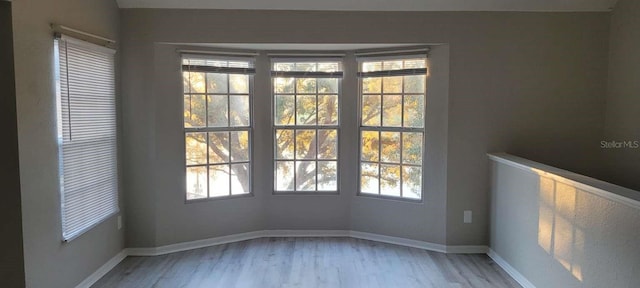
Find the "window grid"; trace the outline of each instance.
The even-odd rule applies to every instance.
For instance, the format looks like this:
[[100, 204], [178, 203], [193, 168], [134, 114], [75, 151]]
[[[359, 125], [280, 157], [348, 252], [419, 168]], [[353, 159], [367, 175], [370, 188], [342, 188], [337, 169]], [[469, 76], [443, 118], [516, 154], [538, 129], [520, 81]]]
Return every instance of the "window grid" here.
[[[189, 85], [184, 90], [185, 98], [188, 98], [189, 107], [184, 112], [188, 111], [189, 119], [185, 114], [184, 125], [185, 136], [186, 170], [187, 178], [186, 197], [188, 201], [204, 199], [231, 197], [241, 195], [251, 194], [251, 167], [252, 107], [253, 78], [247, 74], [236, 74], [221, 72], [192, 72], [187, 69], [183, 71], [183, 78], [186, 74], [185, 85]], [[193, 163], [188, 154], [189, 150], [188, 139], [194, 135], [198, 135], [206, 140], [199, 144], [205, 148], [204, 160], [196, 161], [204, 163]], [[197, 168], [204, 168], [204, 172], [206, 187], [206, 195], [195, 193], [190, 189], [189, 170], [201, 170]], [[226, 106], [226, 118], [223, 124], [211, 122], [210, 105], [215, 101], [219, 101], [218, 97], [225, 97]], [[226, 132], [226, 137], [222, 137], [221, 141], [228, 154], [225, 161], [212, 161], [212, 149], [217, 149], [212, 140], [213, 135], [222, 135]], [[233, 123], [233, 109], [231, 105], [233, 97], [246, 97], [246, 103], [243, 108], [245, 115], [239, 115], [245, 122]], [[216, 185], [211, 183], [212, 177], [217, 170], [227, 174], [228, 182], [221, 188], [226, 189], [225, 194], [213, 195], [212, 191], [218, 188], [220, 182]], [[194, 105], [194, 96], [201, 96], [204, 112], [200, 125], [193, 125]], [[210, 91], [209, 83], [213, 75], [225, 75], [225, 86], [226, 92]], [[241, 160], [234, 159], [237, 153], [233, 149], [233, 134], [246, 136], [246, 144], [239, 146], [245, 155]], [[240, 93], [231, 92], [232, 86], [231, 79], [234, 75], [239, 75], [246, 78], [246, 90]], [[192, 74], [200, 74], [205, 78], [198, 82], [204, 83], [204, 92], [193, 91]], [[238, 165], [245, 165], [241, 168], [236, 168], [240, 171], [244, 171], [243, 175], [244, 179], [238, 179], [239, 175], [234, 170]], [[195, 175], [195, 180], [198, 185], [202, 175]], [[234, 175], [241, 187], [234, 186]], [[197, 188], [193, 187], [196, 191], [201, 188], [199, 184]], [[224, 156], [224, 151], [219, 152]], [[216, 169], [221, 166], [222, 170]], [[220, 158], [226, 158], [219, 155]]]
[[[273, 113], [274, 125], [273, 131], [274, 139], [274, 192], [279, 193], [315, 193], [337, 192], [339, 183], [338, 158], [339, 113], [340, 107], [341, 82], [339, 78], [305, 77], [288, 77], [284, 75], [272, 76], [274, 107]], [[299, 123], [298, 106], [300, 96], [304, 97], [313, 96], [315, 115], [314, 123]], [[313, 131], [315, 153], [311, 159], [308, 155], [302, 156], [298, 155], [299, 144], [298, 137], [300, 131]], [[299, 166], [305, 163], [313, 163], [314, 171], [314, 177], [313, 189], [299, 189], [299, 181]], [[335, 120], [321, 121], [319, 97], [335, 97]], [[293, 97], [293, 108], [290, 116], [294, 121], [289, 120], [284, 123], [280, 122], [277, 105], [279, 97]], [[324, 135], [334, 134], [333, 157], [321, 158], [321, 144], [319, 140], [321, 133], [327, 133]], [[279, 136], [286, 132], [292, 135], [293, 144], [291, 157], [282, 157], [279, 144]], [[333, 187], [325, 188], [320, 187], [320, 167], [330, 167], [331, 164], [334, 168], [334, 180], [328, 185]], [[292, 169], [292, 177], [287, 188], [283, 188], [280, 182], [287, 183], [286, 179], [279, 181], [279, 165], [289, 165]], [[306, 79], [313, 79], [315, 87], [313, 92], [299, 91], [298, 82]], [[291, 92], [277, 91], [278, 79], [290, 79], [293, 83]], [[320, 82], [326, 79], [336, 82], [336, 90], [325, 93], [320, 90]], [[317, 66], [320, 62], [304, 62], [300, 61], [292, 64], [295, 66], [300, 63], [313, 64]], [[277, 70], [278, 62], [274, 62], [273, 68]]]
[[[423, 186], [422, 179], [418, 184], [420, 188], [420, 193], [417, 198], [405, 195], [405, 167], [419, 168], [421, 180], [422, 171], [422, 162], [424, 151], [424, 140], [420, 141], [420, 164], [408, 163], [405, 162], [405, 155], [404, 139], [406, 134], [413, 133], [420, 135], [420, 139], [424, 139], [424, 112], [426, 93], [406, 92], [405, 85], [406, 75], [401, 76], [363, 77], [359, 77], [360, 105], [359, 113], [360, 129], [360, 156], [359, 175], [360, 179], [359, 184], [359, 194], [385, 197], [422, 200], [422, 190]], [[406, 96], [422, 96], [422, 128], [411, 127], [407, 127], [405, 121], [405, 104]], [[400, 126], [386, 126], [384, 122], [385, 99], [385, 95], [401, 95]], [[382, 194], [383, 178], [383, 165], [399, 167], [399, 196], [388, 195]], [[383, 161], [383, 139], [382, 135], [386, 132], [399, 134], [398, 147], [399, 158], [398, 162]], [[365, 125], [363, 120], [364, 100], [365, 96], [379, 96], [380, 98], [380, 106], [377, 125]], [[377, 192], [366, 191], [362, 191], [364, 174], [363, 173], [362, 164], [377, 165]], [[377, 133], [377, 161], [371, 161], [364, 159], [363, 150], [364, 140], [363, 136], [365, 132], [373, 132]], [[363, 83], [366, 78], [380, 78], [380, 93], [364, 92]], [[399, 77], [400, 79], [400, 92], [385, 92], [385, 79]], [[384, 61], [380, 61], [384, 68]], [[405, 61], [403, 61], [403, 66], [405, 65]]]

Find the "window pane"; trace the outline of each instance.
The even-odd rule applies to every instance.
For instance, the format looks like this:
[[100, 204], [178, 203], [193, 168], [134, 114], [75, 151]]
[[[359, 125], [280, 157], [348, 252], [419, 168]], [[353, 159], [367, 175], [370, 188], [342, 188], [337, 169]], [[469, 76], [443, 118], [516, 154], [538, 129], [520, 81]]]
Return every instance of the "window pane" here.
[[230, 101], [230, 113], [231, 117], [230, 126], [249, 126], [249, 120], [250, 116], [249, 107], [249, 96], [239, 96], [233, 95], [229, 97]]
[[293, 191], [294, 185], [294, 161], [276, 161], [276, 180], [275, 178], [276, 185], [276, 190], [281, 191]]
[[206, 167], [187, 167], [186, 171], [186, 180], [187, 200], [194, 199], [199, 199], [207, 197], [207, 172]]
[[316, 155], [316, 135], [315, 130], [296, 130], [296, 159], [315, 159]]
[[230, 195], [230, 184], [229, 165], [213, 165], [209, 167], [209, 193], [210, 197], [225, 196]]
[[314, 95], [306, 96], [302, 95], [298, 95], [296, 101], [296, 117], [297, 125], [316, 125], [316, 96]]
[[295, 71], [316, 71], [317, 67], [317, 64], [315, 63], [296, 63], [295, 66]]
[[294, 88], [295, 78], [275, 78], [274, 82], [274, 89], [276, 94], [293, 93], [294, 93]]
[[297, 78], [296, 81], [296, 89], [297, 93], [316, 93], [316, 79], [314, 78]]
[[383, 95], [383, 126], [390, 127], [400, 127], [402, 118], [402, 95]]
[[424, 58], [419, 58], [417, 59], [410, 59], [404, 60], [404, 67], [405, 69], [424, 68], [426, 67], [426, 59]]
[[371, 77], [369, 78], [363, 78], [362, 81], [362, 89], [363, 93], [380, 93], [382, 92], [381, 88], [382, 82], [382, 78], [380, 77]]
[[382, 62], [380, 61], [376, 62], [363, 62], [362, 67], [362, 71], [365, 72], [378, 71], [382, 70]]
[[183, 71], [183, 91], [185, 94], [190, 93], [190, 80], [189, 75], [190, 73], [185, 71], [184, 73]]
[[338, 93], [338, 81], [340, 81], [336, 78], [320, 78], [317, 80], [318, 90], [319, 93], [336, 94]]
[[380, 194], [390, 196], [400, 196], [400, 165], [389, 165], [381, 164], [380, 176], [381, 182], [381, 189]]
[[403, 187], [402, 185], [403, 193], [403, 197], [416, 199], [420, 199], [422, 191], [421, 185], [422, 180], [421, 167], [407, 166], [403, 166], [403, 176], [402, 174], [403, 182]]
[[233, 195], [246, 194], [250, 193], [250, 175], [249, 164], [245, 163], [243, 164], [231, 164], [231, 171], [232, 172], [231, 179], [231, 194]]
[[378, 164], [366, 163], [361, 163], [361, 176], [360, 191], [363, 193], [378, 194], [379, 192]]
[[383, 64], [383, 70], [399, 70], [403, 68], [403, 61], [401, 60], [397, 60], [393, 61], [384, 61]]
[[381, 132], [381, 162], [385, 162], [398, 163], [400, 162], [400, 132]]
[[274, 70], [277, 71], [293, 71], [295, 68], [295, 63], [283, 63], [279, 62], [274, 64]]
[[228, 61], [228, 67], [245, 68], [254, 67], [253, 63], [252, 62], [244, 61]]
[[228, 115], [228, 96], [224, 95], [209, 95], [207, 97], [209, 102], [208, 105], [208, 127], [228, 127], [228, 123], [227, 119]]
[[231, 142], [230, 140], [231, 154], [231, 162], [240, 162], [249, 161], [249, 131], [238, 131], [236, 132], [230, 132]]
[[337, 191], [337, 162], [333, 161], [318, 161], [318, 191]]
[[337, 145], [338, 141], [337, 130], [318, 130], [318, 145], [319, 149], [318, 154], [318, 159], [328, 159], [330, 160], [337, 159]]
[[367, 126], [380, 126], [381, 99], [379, 95], [364, 95], [362, 102], [362, 125]]
[[207, 93], [228, 93], [228, 78], [227, 80], [228, 75], [227, 74], [215, 73], [207, 73]]
[[229, 162], [229, 132], [209, 132], [209, 163], [225, 163]]
[[190, 93], [205, 93], [206, 89], [205, 80], [205, 75], [204, 73], [196, 72], [189, 72], [189, 89]]
[[296, 161], [296, 191], [312, 191], [316, 190], [316, 162], [312, 161]]
[[[360, 78], [361, 147], [360, 164], [360, 193], [365, 193], [414, 199], [421, 199], [422, 191], [422, 161], [424, 150], [423, 145], [425, 114], [426, 75], [415, 75]], [[426, 68], [426, 58], [410, 58], [361, 62], [361, 72], [391, 71]]]
[[185, 138], [186, 150], [186, 164], [188, 165], [207, 164], [207, 150], [206, 133], [187, 133]]
[[404, 164], [411, 164], [420, 165], [422, 162], [422, 133], [416, 133], [404, 132], [402, 138], [403, 136], [403, 160], [402, 158]]
[[326, 72], [331, 72], [340, 71], [340, 63], [338, 62], [324, 62], [322, 63], [318, 63], [317, 70], [317, 71]]
[[318, 98], [318, 125], [338, 125], [338, 95], [319, 95]]
[[404, 92], [407, 93], [425, 93], [426, 85], [425, 86], [426, 76], [424, 75], [415, 75], [413, 76], [404, 76]]
[[424, 125], [424, 95], [404, 95], [404, 127], [422, 128]]
[[[274, 82], [274, 120], [275, 126], [296, 126], [295, 129], [277, 129], [275, 133], [276, 138], [274, 150], [276, 162], [275, 184], [276, 191], [317, 191], [319, 185], [326, 191], [336, 190], [337, 182], [337, 153], [338, 129], [316, 129], [316, 126], [337, 126], [339, 122], [339, 88], [340, 78], [285, 78], [275, 77]], [[284, 71], [311, 72], [317, 71], [328, 72], [341, 71], [340, 62], [313, 62], [302, 59], [301, 62], [273, 63], [273, 71]], [[317, 159], [330, 160], [325, 164], [319, 164]], [[296, 159], [294, 162], [283, 161], [282, 160]], [[320, 167], [324, 171], [316, 171]]]
[[184, 127], [204, 127], [206, 119], [206, 112], [205, 95], [185, 95], [184, 108]]
[[393, 77], [383, 77], [383, 92], [386, 93], [401, 93], [402, 91], [402, 76], [395, 76]]
[[249, 75], [229, 74], [230, 93], [247, 94], [249, 93]]
[[294, 119], [293, 117], [295, 96], [291, 95], [276, 95], [275, 100], [275, 125], [290, 125], [294, 124]]
[[292, 129], [290, 130], [276, 130], [276, 159], [294, 159], [294, 140], [295, 142], [294, 134], [294, 130]]
[[361, 148], [361, 160], [366, 161], [377, 162], [379, 159], [379, 133], [376, 131], [362, 131]]

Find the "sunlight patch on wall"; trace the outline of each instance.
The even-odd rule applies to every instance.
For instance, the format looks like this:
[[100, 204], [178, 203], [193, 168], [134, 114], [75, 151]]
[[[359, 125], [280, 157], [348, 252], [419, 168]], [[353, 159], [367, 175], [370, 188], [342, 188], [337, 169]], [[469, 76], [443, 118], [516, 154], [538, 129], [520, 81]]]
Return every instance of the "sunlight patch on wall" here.
[[557, 181], [551, 178], [540, 176], [539, 185], [540, 189], [539, 194], [539, 214], [538, 237], [538, 245], [543, 249], [568, 271], [578, 280], [582, 282], [583, 278], [581, 263], [584, 255], [584, 233], [580, 226], [576, 225], [576, 209], [578, 201], [578, 190], [574, 187]]

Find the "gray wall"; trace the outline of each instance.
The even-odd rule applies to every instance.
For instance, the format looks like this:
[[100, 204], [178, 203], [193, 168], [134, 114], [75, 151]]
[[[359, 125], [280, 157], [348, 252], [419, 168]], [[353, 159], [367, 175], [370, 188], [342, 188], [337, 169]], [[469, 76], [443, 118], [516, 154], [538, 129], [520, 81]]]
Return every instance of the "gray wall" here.
[[124, 248], [124, 230], [117, 230], [116, 217], [109, 219], [78, 238], [66, 244], [61, 242], [60, 198], [59, 189], [54, 78], [53, 38], [50, 24], [53, 22], [112, 38], [118, 38], [119, 11], [114, 0], [87, 1], [79, 0], [22, 0], [13, 2], [13, 17], [16, 87], [21, 185], [22, 195], [22, 209], [26, 283], [27, 287], [74, 287]]
[[495, 162], [492, 166], [492, 201], [491, 248], [536, 287], [640, 287], [640, 258], [638, 254], [640, 247], [640, 211], [638, 206], [634, 207], [604, 198], [588, 191], [588, 185], [578, 186], [528, 169]]
[[[606, 90], [609, 13], [535, 13], [363, 12], [323, 12], [124, 9], [122, 13], [123, 65], [123, 99], [126, 207], [127, 213], [127, 246], [149, 247], [251, 230], [257, 227], [273, 229], [353, 229], [451, 245], [482, 245], [488, 243], [489, 171], [485, 153], [489, 151], [505, 151], [589, 175], [596, 174], [598, 146], [604, 123], [604, 97]], [[211, 201], [185, 205], [183, 201], [184, 185], [179, 103], [179, 90], [176, 53], [163, 43], [446, 43], [441, 53], [450, 57], [433, 63], [448, 74], [436, 77], [448, 81], [448, 86], [438, 88], [444, 98], [432, 99], [442, 110], [434, 114], [434, 136], [427, 130], [427, 137], [443, 137], [427, 143], [435, 150], [427, 153], [426, 179], [425, 204], [413, 204], [354, 196], [354, 179], [341, 179], [342, 194], [338, 196], [272, 196], [270, 186], [255, 187], [255, 197], [221, 201]], [[257, 182], [270, 183], [271, 174], [268, 157], [271, 153], [269, 145], [256, 145], [255, 166], [268, 168], [256, 171]], [[259, 118], [256, 125], [256, 133], [268, 133], [269, 118]], [[466, 208], [474, 211], [474, 224], [462, 224], [462, 213]], [[266, 102], [269, 97], [268, 91], [257, 91], [256, 98]], [[341, 168], [353, 171], [356, 162], [342, 161]], [[228, 219], [228, 211], [241, 211], [240, 219]], [[354, 153], [356, 147], [342, 147], [341, 153]], [[343, 129], [355, 131], [355, 126]]]
[[[640, 53], [640, 1], [626, 0], [619, 0], [612, 14], [609, 59], [609, 82], [606, 106], [606, 124], [604, 141], [640, 141]], [[621, 149], [603, 149], [605, 167], [604, 178], [610, 181], [640, 191], [640, 148], [623, 148]]]
[[4, 219], [0, 225], [0, 246], [2, 250], [0, 254], [0, 278], [6, 287], [24, 287], [25, 283], [24, 261], [22, 239], [22, 223], [18, 150], [18, 138], [16, 114], [15, 79], [13, 60], [13, 46], [11, 2], [0, 1], [0, 64], [0, 111], [0, 130], [6, 138], [1, 142], [0, 171], [0, 183], [3, 183], [3, 199], [0, 203], [0, 219]]

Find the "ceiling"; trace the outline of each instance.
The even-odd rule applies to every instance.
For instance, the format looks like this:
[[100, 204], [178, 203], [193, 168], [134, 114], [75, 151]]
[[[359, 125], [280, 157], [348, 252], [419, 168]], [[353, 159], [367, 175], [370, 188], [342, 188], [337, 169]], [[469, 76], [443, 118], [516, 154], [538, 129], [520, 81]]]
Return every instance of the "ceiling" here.
[[555, 11], [560, 12], [610, 11], [618, 0], [116, 0], [120, 8], [166, 8], [189, 9], [236, 9], [265, 10], [322, 10], [345, 11], [524, 11], [547, 12]]

